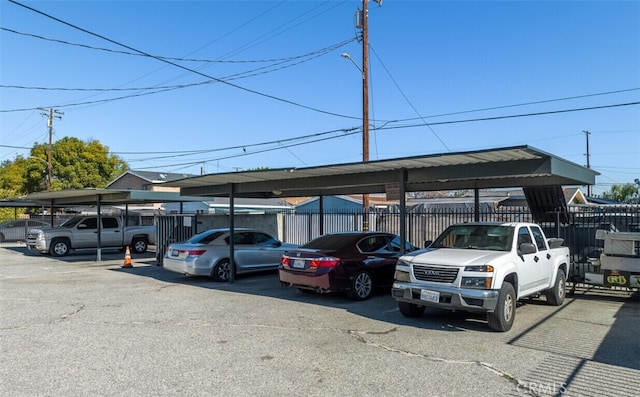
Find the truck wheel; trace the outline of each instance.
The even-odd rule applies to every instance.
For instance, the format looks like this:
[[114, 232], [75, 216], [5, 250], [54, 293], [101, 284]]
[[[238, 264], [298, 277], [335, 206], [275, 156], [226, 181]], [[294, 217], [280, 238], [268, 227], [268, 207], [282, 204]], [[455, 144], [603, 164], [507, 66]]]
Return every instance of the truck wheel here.
[[230, 277], [230, 261], [227, 259], [223, 259], [216, 264], [213, 269], [211, 274], [211, 278], [216, 281], [221, 282], [227, 282]]
[[425, 310], [425, 306], [420, 306], [416, 304], [404, 302], [397, 302], [399, 310], [404, 316], [409, 317], [418, 317], [422, 316]]
[[134, 252], [138, 254], [141, 254], [146, 252], [148, 248], [148, 244], [145, 238], [134, 238], [132, 241], [132, 247]]
[[361, 271], [356, 274], [351, 283], [351, 288], [348, 292], [349, 298], [355, 300], [364, 300], [368, 299], [371, 295], [373, 290], [373, 281], [370, 274], [366, 271]]
[[50, 247], [49, 252], [52, 256], [59, 257], [67, 255], [69, 252], [69, 245], [67, 241], [63, 239], [54, 239], [51, 243]]
[[559, 306], [563, 303], [566, 293], [566, 280], [565, 274], [563, 270], [559, 269], [557, 273], [556, 280], [554, 286], [550, 289], [546, 290], [544, 293], [546, 297], [547, 301], [550, 305]]
[[516, 297], [514, 287], [509, 282], [504, 282], [500, 291], [497, 304], [495, 311], [487, 314], [488, 324], [491, 329], [502, 332], [508, 331], [512, 326], [515, 318], [516, 302]]

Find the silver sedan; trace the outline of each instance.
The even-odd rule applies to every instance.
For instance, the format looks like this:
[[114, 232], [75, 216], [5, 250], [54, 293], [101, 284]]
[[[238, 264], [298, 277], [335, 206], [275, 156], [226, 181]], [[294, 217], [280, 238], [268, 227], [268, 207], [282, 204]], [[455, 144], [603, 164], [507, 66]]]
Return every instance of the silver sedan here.
[[48, 227], [49, 223], [43, 221], [27, 219], [21, 219], [10, 221], [0, 224], [0, 242], [11, 241], [16, 241], [20, 240], [25, 241], [29, 230], [36, 228]]
[[[228, 281], [230, 276], [230, 231], [227, 227], [220, 229], [211, 229], [194, 236], [184, 242], [170, 244], [165, 252], [163, 260], [163, 267], [170, 271], [193, 276], [208, 276], [217, 281]], [[234, 261], [236, 274], [255, 272], [278, 268], [284, 251], [297, 247], [297, 245], [283, 243], [270, 235], [258, 230], [243, 228], [234, 228]]]

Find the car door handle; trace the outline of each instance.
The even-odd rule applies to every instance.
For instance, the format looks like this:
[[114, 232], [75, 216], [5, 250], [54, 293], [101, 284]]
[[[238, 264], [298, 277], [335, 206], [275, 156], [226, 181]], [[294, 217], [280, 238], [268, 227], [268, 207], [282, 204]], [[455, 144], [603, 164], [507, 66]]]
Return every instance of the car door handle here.
[[534, 256], [534, 261], [536, 262], [540, 261], [539, 260], [538, 256]]
[[547, 259], [551, 259], [551, 255], [548, 253], [547, 252], [546, 257]]

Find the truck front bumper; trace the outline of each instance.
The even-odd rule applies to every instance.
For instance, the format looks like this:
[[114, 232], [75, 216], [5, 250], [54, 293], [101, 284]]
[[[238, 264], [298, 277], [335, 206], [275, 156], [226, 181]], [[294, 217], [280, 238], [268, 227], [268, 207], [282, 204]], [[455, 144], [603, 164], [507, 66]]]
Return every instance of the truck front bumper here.
[[[395, 281], [392, 287], [392, 295], [395, 300], [425, 306], [435, 307], [452, 310], [460, 310], [474, 312], [491, 312], [495, 310], [497, 303], [499, 291], [495, 290], [490, 290], [461, 288], [445, 286], [435, 286], [431, 285], [427, 286], [421, 284], [406, 282], [401, 282]], [[432, 300], [422, 299], [424, 290]]]
[[49, 247], [50, 241], [46, 240], [42, 240], [38, 239], [39, 240], [27, 240], [26, 244], [28, 249], [32, 251], [42, 253], [46, 253], [49, 251]]

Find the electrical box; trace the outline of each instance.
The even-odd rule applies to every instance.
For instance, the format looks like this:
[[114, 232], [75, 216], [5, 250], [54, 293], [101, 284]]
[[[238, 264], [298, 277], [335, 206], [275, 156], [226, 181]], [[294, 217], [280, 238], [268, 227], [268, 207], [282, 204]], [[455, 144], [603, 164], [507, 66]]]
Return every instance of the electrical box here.
[[359, 10], [356, 10], [355, 18], [356, 22], [356, 28], [361, 29], [363, 29], [364, 25], [364, 20], [363, 11], [358, 9]]

